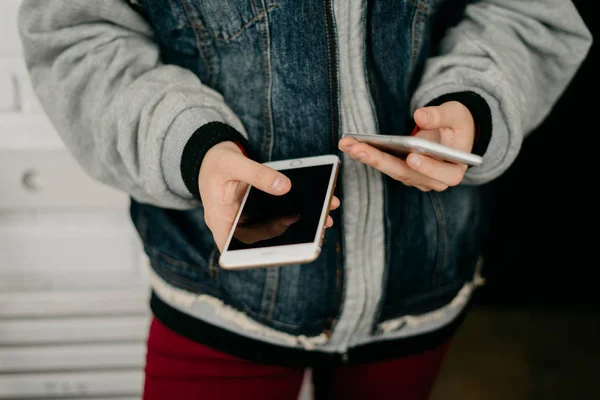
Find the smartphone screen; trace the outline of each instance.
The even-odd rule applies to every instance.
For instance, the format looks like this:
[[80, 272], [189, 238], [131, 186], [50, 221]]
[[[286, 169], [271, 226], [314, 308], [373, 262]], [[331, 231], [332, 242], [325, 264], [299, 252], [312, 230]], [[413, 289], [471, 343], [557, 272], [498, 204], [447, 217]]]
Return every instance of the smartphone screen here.
[[226, 250], [230, 251], [260, 248], [276, 246], [302, 244], [314, 242], [319, 228], [320, 219], [327, 196], [327, 191], [333, 168], [333, 164], [327, 164], [307, 167], [287, 169], [279, 171], [291, 180], [291, 189], [287, 194], [280, 196], [271, 195], [252, 187], [244, 204], [240, 218], [235, 228], [230, 244]]

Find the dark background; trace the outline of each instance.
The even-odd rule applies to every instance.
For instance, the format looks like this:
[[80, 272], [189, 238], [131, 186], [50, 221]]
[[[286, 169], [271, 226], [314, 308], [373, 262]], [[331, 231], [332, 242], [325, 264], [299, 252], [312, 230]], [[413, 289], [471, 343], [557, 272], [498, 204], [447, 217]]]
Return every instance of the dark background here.
[[552, 306], [600, 309], [600, 297], [596, 291], [598, 285], [597, 274], [600, 265], [595, 254], [600, 247], [597, 222], [597, 198], [595, 194], [598, 180], [600, 153], [594, 149], [600, 130], [599, 125], [600, 113], [598, 97], [600, 67], [598, 49], [600, 17], [595, 0], [583, 0], [574, 2], [596, 40], [583, 66], [546, 121], [525, 140], [521, 153], [513, 166], [502, 176], [491, 184], [495, 204], [492, 216], [492, 231], [485, 254], [484, 276], [487, 283], [479, 292], [475, 302], [490, 305]]
[[595, 251], [600, 248], [598, 241], [596, 191], [599, 154], [594, 149], [599, 131], [595, 116], [600, 116], [598, 96], [600, 66], [598, 50], [600, 14], [596, 11], [598, 0], [576, 0], [575, 4], [596, 40], [586, 61], [546, 121], [526, 139], [518, 160], [505, 174], [489, 185], [496, 202], [492, 216], [492, 228], [485, 254], [484, 276], [487, 283], [476, 292], [473, 307], [452, 343], [431, 400], [545, 400], [600, 399], [600, 388], [598, 384], [598, 358], [600, 354], [600, 298], [597, 277], [599, 266]]

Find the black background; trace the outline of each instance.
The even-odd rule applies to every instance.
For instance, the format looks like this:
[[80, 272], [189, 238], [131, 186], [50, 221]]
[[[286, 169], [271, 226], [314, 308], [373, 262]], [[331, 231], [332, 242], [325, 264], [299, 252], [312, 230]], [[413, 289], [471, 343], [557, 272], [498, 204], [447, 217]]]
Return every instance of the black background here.
[[600, 246], [597, 220], [598, 205], [597, 192], [600, 153], [595, 148], [600, 131], [600, 102], [598, 96], [600, 67], [598, 49], [598, 41], [600, 18], [595, 0], [574, 1], [594, 37], [595, 42], [583, 66], [546, 121], [526, 139], [522, 150], [515, 164], [502, 176], [490, 185], [495, 201], [492, 217], [492, 233], [485, 252], [484, 276], [487, 282], [478, 293], [477, 302], [487, 304], [590, 308], [598, 309], [600, 305], [597, 250]]

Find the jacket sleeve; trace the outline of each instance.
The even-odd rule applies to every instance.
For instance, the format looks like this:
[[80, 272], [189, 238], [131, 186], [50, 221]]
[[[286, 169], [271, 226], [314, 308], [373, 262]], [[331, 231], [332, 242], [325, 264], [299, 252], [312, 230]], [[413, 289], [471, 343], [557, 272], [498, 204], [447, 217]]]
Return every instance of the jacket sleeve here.
[[464, 184], [484, 184], [499, 176], [506, 171], [518, 155], [523, 139], [543, 121], [572, 79], [587, 55], [592, 42], [592, 37], [572, 2], [568, 0], [476, 0], [467, 5], [463, 19], [445, 34], [435, 55], [426, 62], [423, 75], [411, 102], [412, 110], [425, 105], [441, 96], [458, 92], [473, 92], [485, 99], [491, 111], [492, 127], [491, 137], [481, 167], [469, 168], [464, 178]]
[[81, 166], [94, 178], [128, 193], [138, 201], [169, 208], [183, 209], [196, 207], [199, 203], [186, 187], [181, 176], [180, 163], [185, 144], [198, 128], [212, 121], [223, 122], [244, 133], [241, 122], [225, 104], [220, 95], [201, 83], [195, 74], [180, 67], [161, 63], [158, 46], [152, 39], [152, 32], [147, 22], [123, 0], [24, 0], [19, 11], [19, 28], [26, 62], [34, 90], [51, 122]]

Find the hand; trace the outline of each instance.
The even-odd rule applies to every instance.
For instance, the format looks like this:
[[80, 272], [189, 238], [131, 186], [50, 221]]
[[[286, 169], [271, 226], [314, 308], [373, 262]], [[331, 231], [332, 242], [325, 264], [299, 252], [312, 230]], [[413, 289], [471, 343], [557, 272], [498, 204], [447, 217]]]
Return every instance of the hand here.
[[[222, 142], [211, 148], [204, 157], [199, 174], [199, 190], [204, 209], [205, 222], [211, 231], [218, 248], [222, 252], [248, 185], [252, 185], [258, 189], [276, 196], [285, 195], [291, 188], [291, 181], [283, 174], [273, 169], [247, 158], [236, 144], [232, 142]], [[331, 202], [330, 211], [340, 206], [340, 200], [335, 198]], [[331, 227], [333, 223], [332, 217], [328, 216], [327, 227]]]
[[[456, 186], [462, 181], [467, 168], [466, 164], [441, 161], [421, 154], [413, 153], [409, 154], [406, 161], [383, 152], [368, 145], [349, 138], [344, 138], [339, 143], [339, 148], [353, 158], [377, 169], [394, 179], [408, 186], [414, 186], [423, 191], [434, 190], [440, 192], [445, 190], [450, 186]], [[475, 123], [469, 110], [462, 103], [451, 101], [438, 106], [421, 108], [415, 111], [414, 118], [419, 130], [416, 136], [467, 152], [472, 151], [475, 135]]]

